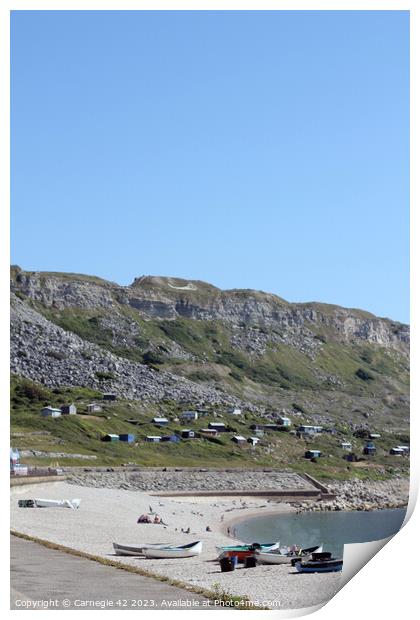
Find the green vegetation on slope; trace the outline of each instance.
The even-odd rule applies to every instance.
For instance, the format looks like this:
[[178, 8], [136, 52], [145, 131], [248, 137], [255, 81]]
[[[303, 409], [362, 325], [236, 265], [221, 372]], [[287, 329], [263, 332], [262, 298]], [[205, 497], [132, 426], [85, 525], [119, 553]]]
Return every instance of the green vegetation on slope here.
[[[309, 440], [300, 439], [288, 432], [267, 431], [259, 444], [253, 449], [250, 444], [242, 448], [236, 446], [231, 440], [233, 433], [248, 437], [254, 435], [249, 426], [253, 423], [267, 423], [266, 419], [247, 412], [238, 420], [221, 409], [213, 411], [195, 421], [175, 420], [181, 411], [176, 402], [166, 402], [159, 405], [145, 405], [136, 401], [101, 402], [103, 412], [93, 415], [86, 415], [87, 404], [93, 401], [99, 402], [101, 394], [86, 388], [59, 388], [51, 390], [28, 380], [12, 377], [11, 388], [11, 444], [22, 449], [92, 455], [97, 457], [95, 461], [52, 457], [28, 457], [22, 460], [30, 464], [47, 465], [119, 465], [130, 462], [140, 466], [265, 467], [305, 471], [321, 478], [346, 478], [354, 476], [365, 478], [381, 478], [396, 472], [408, 473], [408, 459], [388, 456], [389, 449], [407, 436], [384, 431], [378, 445], [378, 457], [353, 465], [343, 460], [343, 452], [339, 446], [340, 440], [349, 440], [358, 454], [362, 452], [364, 440], [355, 438], [344, 423], [337, 427], [337, 435], [321, 434]], [[145, 435], [179, 434], [181, 429], [190, 428], [198, 433], [209, 421], [225, 422], [232, 430], [228, 433], [221, 433], [218, 438], [184, 440], [178, 443], [151, 444], [144, 441]], [[74, 401], [79, 415], [69, 415], [54, 419], [41, 417], [40, 410], [45, 405], [60, 406]], [[137, 444], [131, 445], [120, 442], [102, 442], [101, 437], [108, 433], [134, 433]], [[308, 448], [318, 448], [325, 455], [315, 463], [302, 458]], [[162, 429], [154, 425], [151, 419], [157, 415], [169, 417], [170, 424]], [[138, 427], [128, 421], [133, 418], [139, 422]], [[306, 419], [296, 418], [295, 424], [303, 423]]]

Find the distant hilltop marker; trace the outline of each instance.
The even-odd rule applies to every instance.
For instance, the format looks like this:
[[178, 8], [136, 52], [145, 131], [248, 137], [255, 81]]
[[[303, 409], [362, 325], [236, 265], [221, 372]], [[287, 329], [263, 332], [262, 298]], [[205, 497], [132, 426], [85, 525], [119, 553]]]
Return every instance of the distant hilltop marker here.
[[193, 291], [197, 290], [197, 287], [190, 282], [187, 285], [183, 286], [178, 286], [172, 285], [169, 281], [167, 285], [173, 289], [182, 290], [186, 290]]

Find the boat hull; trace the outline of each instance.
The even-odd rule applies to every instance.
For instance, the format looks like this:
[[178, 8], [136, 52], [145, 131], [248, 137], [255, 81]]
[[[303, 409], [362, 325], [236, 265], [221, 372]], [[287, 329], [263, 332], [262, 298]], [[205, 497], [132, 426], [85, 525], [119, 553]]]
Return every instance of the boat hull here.
[[168, 546], [160, 548], [147, 547], [143, 548], [143, 553], [146, 558], [153, 559], [162, 559], [183, 558], [194, 557], [200, 555], [202, 551], [202, 542], [198, 541], [197, 543], [191, 545], [187, 545], [179, 547], [168, 547]]
[[255, 543], [251, 545], [243, 545], [233, 546], [222, 549], [222, 550], [217, 559], [219, 560], [223, 558], [230, 557], [237, 557], [239, 562], [244, 562], [247, 557], [253, 557], [257, 549], [267, 552], [274, 551], [279, 548], [279, 542], [268, 545], [261, 545], [258, 548]]
[[341, 559], [331, 559], [333, 560], [321, 561], [298, 562], [294, 565], [298, 572], [303, 573], [317, 573], [338, 572], [342, 570], [343, 560]]
[[78, 509], [81, 503], [81, 499], [72, 499], [70, 500], [66, 499], [62, 500], [40, 499], [34, 499], [34, 505], [39, 508], [60, 507], [74, 509]]
[[296, 560], [301, 560], [310, 557], [311, 554], [315, 552], [319, 553], [322, 552], [323, 547], [322, 546], [311, 548], [309, 552], [304, 553], [300, 555], [294, 554], [287, 554], [274, 551], [275, 552], [267, 552], [259, 550], [255, 550], [255, 556], [259, 564], [289, 564]]
[[161, 548], [168, 547], [168, 545], [164, 543], [160, 544], [147, 544], [140, 546], [126, 545], [122, 545], [117, 543], [113, 543], [114, 550], [116, 555], [125, 556], [139, 556], [144, 555], [144, 547], [153, 548]]
[[272, 542], [268, 543], [249, 543], [241, 545], [219, 546], [215, 547], [220, 551], [241, 550], [239, 549], [247, 550], [252, 547], [255, 548], [258, 546], [262, 548], [268, 549], [272, 549], [279, 548], [280, 544], [279, 542]]

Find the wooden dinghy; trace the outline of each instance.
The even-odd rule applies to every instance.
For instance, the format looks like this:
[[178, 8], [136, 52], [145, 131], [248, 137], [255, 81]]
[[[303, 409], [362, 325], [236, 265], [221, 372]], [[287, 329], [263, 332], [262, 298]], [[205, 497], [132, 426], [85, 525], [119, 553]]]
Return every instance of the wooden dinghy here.
[[305, 549], [302, 549], [300, 553], [291, 552], [289, 548], [285, 547], [269, 552], [259, 549], [255, 550], [255, 556], [259, 564], [287, 564], [292, 563], [296, 560], [307, 558], [313, 553], [321, 553], [323, 549], [323, 545], [319, 545]]
[[254, 542], [252, 543], [245, 543], [241, 545], [220, 546], [216, 546], [217, 551], [225, 551], [243, 549], [247, 549], [251, 547], [258, 548], [277, 548], [280, 546], [280, 542], [275, 542], [263, 543]]
[[[295, 563], [295, 567], [299, 573], [316, 573], [337, 572], [342, 570], [343, 562], [343, 558], [331, 558], [331, 553], [319, 554], [316, 553], [312, 555], [312, 559], [305, 562], [301, 560]], [[328, 556], [330, 557], [317, 558], [317, 556], [323, 556]]]
[[197, 541], [181, 546], [168, 546], [157, 548], [150, 546], [143, 547], [143, 553], [145, 557], [150, 559], [161, 558], [169, 559], [172, 558], [184, 558], [198, 556], [202, 551], [202, 541]]
[[144, 555], [144, 548], [160, 548], [171, 547], [166, 543], [146, 544], [138, 546], [130, 545], [122, 545], [114, 542], [113, 544], [114, 550], [116, 555], [125, 556], [140, 556]]
[[41, 508], [50, 507], [61, 507], [73, 509], [78, 509], [81, 503], [81, 499], [70, 499], [72, 500], [66, 499], [61, 500], [45, 499], [33, 499], [35, 507]]
[[247, 557], [253, 557], [257, 549], [267, 552], [272, 552], [279, 548], [279, 542], [274, 543], [270, 543], [266, 544], [255, 543], [247, 545], [240, 545], [236, 546], [228, 547], [221, 551], [218, 560], [225, 558], [233, 557], [237, 557], [239, 562], [244, 562]]

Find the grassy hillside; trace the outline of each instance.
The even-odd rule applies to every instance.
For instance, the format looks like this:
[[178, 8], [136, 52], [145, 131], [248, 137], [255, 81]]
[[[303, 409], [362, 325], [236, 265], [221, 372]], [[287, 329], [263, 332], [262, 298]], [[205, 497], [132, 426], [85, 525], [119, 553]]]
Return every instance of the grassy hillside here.
[[[12, 309], [12, 367], [17, 374], [61, 387], [52, 390], [17, 377], [12, 378], [12, 442], [23, 449], [96, 455], [96, 464], [181, 465], [255, 467], [288, 467], [307, 470], [321, 477], [386, 476], [394, 470], [407, 470], [407, 460], [388, 456], [389, 448], [405, 441], [409, 426], [409, 326], [380, 319], [362, 310], [351, 310], [321, 303], [293, 304], [265, 292], [242, 290], [222, 291], [208, 283], [177, 278], [142, 276], [127, 288], [89, 275], [25, 272], [14, 266], [11, 270], [12, 289], [19, 299]], [[176, 418], [182, 405], [174, 401], [147, 402], [122, 400], [104, 405], [101, 416], [86, 416], [86, 405], [102, 395], [79, 385], [90, 385], [156, 401], [165, 397], [184, 399], [196, 398], [200, 403], [233, 402], [232, 397], [244, 403], [245, 416], [231, 421], [225, 410], [212, 406], [210, 416], [231, 424], [233, 431], [213, 440], [203, 437], [178, 444], [148, 444], [143, 441], [146, 434], [178, 433], [183, 426]], [[314, 464], [303, 459], [307, 444], [290, 433], [268, 432], [257, 447], [238, 448], [231, 440], [233, 432], [250, 437], [249, 425], [259, 419], [249, 411], [259, 411], [269, 423], [282, 411], [297, 425], [305, 422], [336, 428], [338, 435], [321, 434], [309, 443], [326, 455]], [[343, 461], [338, 439], [350, 439], [360, 455], [364, 442], [351, 436], [358, 426], [381, 432], [382, 437], [375, 460], [352, 464]], [[54, 419], [42, 419], [39, 412], [44, 404], [58, 405], [75, 401], [79, 415]], [[136, 433], [136, 445], [112, 444], [99, 441], [105, 433]], [[160, 432], [150, 421], [158, 414], [170, 417], [170, 427]], [[196, 431], [208, 424], [208, 416], [190, 425]], [[56, 325], [80, 337], [84, 343], [56, 329]], [[136, 363], [130, 365], [110, 357], [108, 352]], [[50, 462], [49, 456], [32, 458], [33, 462]], [[84, 464], [82, 459], [72, 458], [63, 462]], [[130, 418], [139, 419], [139, 427], [126, 422]], [[159, 373], [147, 371], [138, 364], [149, 366]], [[206, 389], [176, 378], [184, 377]], [[87, 342], [98, 345], [93, 354]]]
[[[389, 447], [408, 441], [406, 434], [399, 432], [383, 432], [378, 444], [378, 455], [372, 459], [353, 464], [343, 460], [343, 452], [339, 445], [340, 440], [351, 440], [355, 452], [361, 454], [365, 440], [355, 438], [344, 423], [337, 427], [337, 435], [321, 434], [310, 440], [303, 440], [288, 432], [266, 432], [259, 445], [253, 448], [249, 444], [244, 448], [237, 447], [230, 439], [234, 433], [249, 437], [253, 434], [249, 427], [253, 422], [268, 423], [266, 419], [245, 412], [241, 419], [234, 418], [225, 411], [213, 410], [196, 421], [184, 423], [175, 419], [181, 411], [175, 402], [147, 406], [136, 401], [101, 402], [104, 411], [93, 416], [86, 415], [86, 405], [93, 401], [100, 402], [101, 394], [84, 388], [63, 388], [51, 390], [32, 382], [13, 377], [11, 385], [11, 422], [12, 444], [22, 450], [26, 449], [71, 454], [96, 455], [96, 461], [89, 461], [78, 458], [38, 457], [26, 457], [22, 460], [28, 464], [49, 465], [83, 465], [87, 467], [98, 465], [118, 465], [132, 463], [141, 466], [265, 467], [305, 471], [321, 478], [344, 478], [356, 476], [362, 478], [381, 478], [408, 471], [408, 459], [388, 456]], [[200, 438], [173, 443], [148, 444], [143, 440], [146, 435], [161, 435], [179, 433], [182, 428], [190, 428], [198, 432], [214, 420], [221, 421], [232, 428], [231, 432], [221, 434], [216, 438]], [[40, 410], [45, 405], [59, 406], [74, 401], [78, 410], [78, 415], [65, 416], [55, 419], [41, 417]], [[137, 439], [135, 445], [102, 442], [100, 438], [107, 433], [134, 433]], [[312, 463], [303, 458], [305, 449], [319, 448], [325, 456]], [[169, 427], [158, 428], [151, 421], [156, 414], [170, 418]], [[305, 423], [305, 418], [295, 417], [294, 424]], [[137, 419], [141, 425], [135, 426], [126, 419]]]

